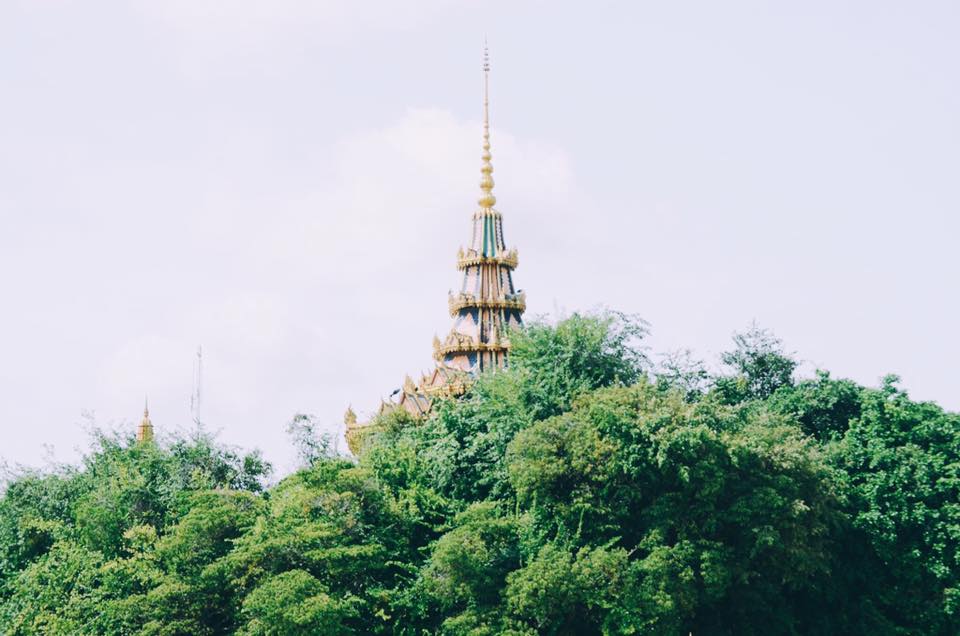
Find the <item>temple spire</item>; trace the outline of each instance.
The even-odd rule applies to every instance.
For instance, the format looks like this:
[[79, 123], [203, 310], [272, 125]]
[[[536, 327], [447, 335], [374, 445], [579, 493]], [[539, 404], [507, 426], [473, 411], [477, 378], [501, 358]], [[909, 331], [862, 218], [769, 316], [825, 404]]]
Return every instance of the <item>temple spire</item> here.
[[153, 427], [149, 414], [147, 398], [145, 397], [144, 411], [142, 420], [138, 427], [136, 437], [138, 442], [152, 441], [154, 436]]
[[[526, 308], [526, 293], [515, 288], [513, 274], [518, 265], [518, 252], [505, 245], [502, 214], [495, 209], [494, 184], [490, 137], [489, 98], [489, 51], [484, 41], [483, 62], [483, 105], [481, 171], [479, 208], [472, 211], [470, 242], [457, 251], [457, 268], [463, 277], [456, 293], [450, 292], [448, 307], [453, 323], [445, 338], [433, 338], [433, 355], [436, 365], [431, 374], [423, 374], [417, 382], [406, 376], [401, 388], [393, 392], [386, 402], [382, 400], [379, 415], [400, 408], [416, 419], [428, 415], [436, 396], [462, 395], [479, 373], [505, 368], [508, 364], [511, 332], [523, 325], [522, 316]], [[351, 408], [344, 416], [347, 443], [352, 452], [358, 454], [363, 448], [366, 432], [381, 429], [381, 421], [359, 422]]]
[[481, 177], [480, 184], [482, 193], [478, 201], [482, 210], [492, 209], [496, 202], [496, 198], [492, 193], [494, 182], [492, 177], [493, 167], [491, 162], [489, 122], [489, 75], [490, 69], [488, 49], [485, 42], [483, 61], [484, 83], [483, 112], [483, 133]]
[[473, 374], [506, 366], [510, 346], [509, 331], [522, 325], [522, 314], [526, 309], [525, 294], [514, 287], [513, 272], [518, 263], [517, 251], [506, 247], [501, 214], [493, 208], [497, 200], [493, 194], [489, 115], [489, 53], [485, 45], [483, 61], [484, 84], [483, 93], [483, 137], [479, 208], [472, 216], [473, 225], [469, 247], [458, 252], [457, 267], [464, 273], [458, 294], [451, 293], [447, 304], [455, 323], [446, 338], [434, 342], [434, 357], [442, 367]]

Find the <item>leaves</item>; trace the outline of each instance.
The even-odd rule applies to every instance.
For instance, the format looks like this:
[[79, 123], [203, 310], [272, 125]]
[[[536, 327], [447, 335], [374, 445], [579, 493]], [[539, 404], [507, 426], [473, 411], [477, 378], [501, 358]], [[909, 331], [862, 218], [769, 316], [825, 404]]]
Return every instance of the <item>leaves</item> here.
[[908, 398], [891, 375], [875, 390], [818, 371], [814, 378], [794, 378], [796, 364], [773, 335], [758, 329], [735, 337], [735, 349], [724, 356], [728, 375], [713, 377], [688, 354], [667, 359], [652, 377], [642, 344], [644, 323], [609, 311], [596, 316], [575, 315], [555, 325], [539, 322], [512, 336], [511, 368], [480, 376], [464, 397], [438, 401], [429, 419], [415, 420], [398, 410], [381, 417], [368, 432], [358, 461], [339, 456], [308, 416], [296, 416], [290, 427], [303, 467], [266, 490], [262, 484], [269, 468], [257, 453], [241, 454], [200, 436], [160, 445], [101, 435], [80, 467], [15, 475], [0, 497], [0, 631], [12, 634], [433, 634], [821, 634], [957, 634], [960, 621], [960, 416]]

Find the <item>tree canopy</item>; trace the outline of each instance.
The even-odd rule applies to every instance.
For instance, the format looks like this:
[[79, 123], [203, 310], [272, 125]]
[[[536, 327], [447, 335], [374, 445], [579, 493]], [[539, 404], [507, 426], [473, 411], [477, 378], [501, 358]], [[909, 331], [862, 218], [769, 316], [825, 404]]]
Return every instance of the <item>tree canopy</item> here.
[[682, 351], [655, 365], [643, 348], [644, 324], [630, 316], [573, 315], [555, 324], [536, 323], [513, 335], [510, 369], [481, 375], [463, 397], [438, 401], [429, 417], [417, 421], [396, 410], [379, 417], [358, 458], [341, 456], [318, 432], [316, 419], [297, 415], [288, 427], [303, 467], [268, 487], [269, 466], [257, 453], [238, 453], [203, 435], [160, 443], [138, 443], [130, 437], [99, 435], [81, 466], [19, 472], [8, 479], [0, 499], [0, 632], [7, 634], [278, 635], [321, 634], [664, 634], [754, 635], [783, 634], [960, 634], [960, 415], [909, 398], [892, 375], [874, 389], [819, 371], [812, 377], [798, 377], [796, 361], [773, 335], [755, 328], [737, 335], [717, 374]]

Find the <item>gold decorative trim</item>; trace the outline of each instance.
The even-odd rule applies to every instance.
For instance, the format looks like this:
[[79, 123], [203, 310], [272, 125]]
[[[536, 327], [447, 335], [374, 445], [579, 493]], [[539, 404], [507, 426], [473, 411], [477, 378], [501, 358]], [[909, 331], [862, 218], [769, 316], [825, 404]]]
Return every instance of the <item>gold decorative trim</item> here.
[[500, 340], [489, 343], [480, 342], [470, 339], [457, 339], [437, 346], [434, 350], [434, 358], [439, 361], [449, 354], [454, 353], [506, 352], [510, 350], [510, 342], [507, 340]]
[[448, 396], [455, 396], [462, 395], [469, 387], [469, 383], [466, 381], [458, 381], [423, 389], [426, 396], [435, 396], [439, 395]]
[[512, 249], [499, 256], [492, 257], [482, 256], [472, 249], [465, 251], [461, 248], [458, 253], [458, 257], [457, 266], [459, 270], [463, 270], [469, 267], [487, 264], [506, 267], [512, 270], [518, 268], [518, 253], [516, 249]]
[[490, 69], [488, 52], [485, 45], [484, 52], [484, 62], [483, 66], [484, 78], [483, 123], [483, 132], [481, 176], [480, 184], [481, 190], [481, 195], [478, 200], [481, 209], [492, 209], [496, 202], [496, 198], [493, 194], [494, 181], [492, 177], [493, 167], [491, 162], [492, 156], [490, 150], [489, 103], [489, 73]]
[[471, 294], [461, 293], [456, 295], [450, 294], [448, 301], [448, 305], [451, 316], [456, 316], [461, 309], [468, 308], [514, 309], [522, 313], [526, 310], [525, 299], [525, 293], [519, 292], [511, 298], [505, 297], [491, 299], [481, 298]]

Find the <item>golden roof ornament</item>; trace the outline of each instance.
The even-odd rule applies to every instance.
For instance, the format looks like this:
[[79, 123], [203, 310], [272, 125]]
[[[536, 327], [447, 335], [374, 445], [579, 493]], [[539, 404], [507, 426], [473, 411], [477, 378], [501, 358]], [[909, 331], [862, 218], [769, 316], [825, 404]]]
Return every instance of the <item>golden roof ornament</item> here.
[[481, 175], [480, 186], [482, 193], [478, 201], [482, 210], [491, 210], [497, 201], [492, 192], [495, 183], [492, 177], [493, 167], [491, 162], [492, 156], [490, 150], [489, 113], [489, 73], [490, 69], [488, 49], [485, 44], [483, 61], [484, 81], [483, 118], [483, 134]]
[[344, 422], [348, 429], [356, 426], [358, 421], [357, 415], [350, 405], [344, 415]]
[[136, 438], [138, 442], [148, 442], [153, 440], [154, 436], [154, 432], [152, 423], [149, 417], [147, 400], [145, 397], [145, 403], [143, 417], [137, 429]]
[[[364, 429], [368, 426], [368, 423], [359, 423], [358, 418], [351, 405], [344, 414], [345, 436], [348, 446], [354, 454], [358, 454], [362, 445]], [[381, 412], [383, 409], [383, 403], [381, 399]]]

